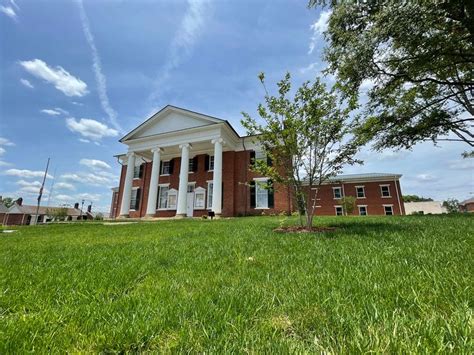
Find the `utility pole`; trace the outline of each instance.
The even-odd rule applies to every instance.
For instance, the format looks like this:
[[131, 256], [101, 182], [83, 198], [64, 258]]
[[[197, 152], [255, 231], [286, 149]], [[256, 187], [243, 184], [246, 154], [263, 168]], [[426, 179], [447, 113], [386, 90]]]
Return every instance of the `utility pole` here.
[[46, 167], [45, 172], [42, 183], [39, 193], [38, 199], [37, 200], [37, 204], [35, 218], [34, 225], [36, 225], [38, 220], [38, 216], [39, 210], [40, 205], [43, 192], [44, 185], [46, 180], [48, 170], [50, 161], [50, 158], [48, 157], [47, 163]]
[[83, 198], [82, 201], [80, 213], [80, 218], [82, 222], [83, 219], [82, 217], [83, 213], [83, 206], [85, 201]]

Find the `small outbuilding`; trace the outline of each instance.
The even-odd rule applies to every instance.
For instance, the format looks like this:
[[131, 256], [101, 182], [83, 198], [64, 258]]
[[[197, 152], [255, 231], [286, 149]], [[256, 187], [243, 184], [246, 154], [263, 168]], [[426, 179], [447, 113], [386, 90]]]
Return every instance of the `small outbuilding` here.
[[442, 204], [442, 202], [438, 201], [425, 201], [421, 202], [404, 202], [405, 211], [407, 215], [414, 214], [440, 214], [447, 213], [447, 209]]
[[464, 201], [460, 202], [459, 207], [460, 205], [460, 211], [463, 212], [468, 212], [473, 213], [474, 211], [474, 198], [471, 198]]

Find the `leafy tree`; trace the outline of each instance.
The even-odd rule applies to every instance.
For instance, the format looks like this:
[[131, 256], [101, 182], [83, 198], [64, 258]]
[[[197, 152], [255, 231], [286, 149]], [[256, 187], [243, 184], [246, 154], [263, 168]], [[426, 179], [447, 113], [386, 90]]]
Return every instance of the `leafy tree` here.
[[102, 221], [104, 218], [103, 214], [101, 213], [97, 213], [94, 218], [94, 220], [98, 221]]
[[404, 202], [420, 202], [433, 201], [433, 199], [432, 198], [428, 198], [422, 197], [415, 195], [403, 195], [403, 197], [402, 197]]
[[[358, 131], [359, 135], [367, 140], [374, 139], [374, 148], [379, 150], [390, 147], [409, 148], [418, 142], [431, 139], [436, 143], [444, 135], [451, 134], [457, 137], [443, 140], [458, 140], [474, 146], [474, 45], [474, 0], [432, 1], [391, 2], [385, 1], [331, 2], [331, 14], [325, 36], [328, 42], [324, 57], [329, 63], [327, 73], [337, 74], [338, 84], [344, 94], [357, 99], [360, 94], [361, 85], [369, 83], [375, 84], [368, 92], [368, 99]], [[326, 5], [324, 0], [310, 0], [309, 6]], [[466, 151], [465, 156], [472, 154]]]
[[254, 170], [276, 182], [286, 185], [294, 192], [298, 209], [300, 213], [300, 223], [304, 225], [303, 216], [307, 217], [305, 223], [307, 228], [311, 228], [316, 206], [315, 202], [318, 188], [330, 178], [340, 173], [344, 165], [359, 163], [354, 157], [359, 148], [359, 142], [350, 137], [352, 126], [348, 122], [348, 117], [354, 106], [340, 107], [338, 97], [332, 88], [329, 92], [324, 84], [317, 77], [312, 85], [309, 81], [302, 84], [296, 91], [293, 98], [288, 97], [291, 87], [291, 78], [289, 72], [278, 84], [278, 95], [274, 96], [269, 94], [266, 88], [264, 74], [260, 73], [259, 78], [265, 90], [264, 104], [259, 104], [258, 113], [261, 119], [257, 121], [244, 111], [242, 123], [250, 135], [258, 135], [254, 138], [260, 143], [265, 153], [270, 157], [273, 162], [272, 166], [267, 165], [267, 160], [257, 160], [254, 165]]
[[67, 208], [65, 207], [58, 207], [60, 208], [55, 208], [47, 209], [46, 214], [49, 216], [54, 217], [52, 218], [56, 221], [61, 221], [66, 219], [67, 215]]
[[352, 214], [355, 208], [356, 198], [353, 196], [345, 196], [339, 200], [342, 207], [345, 215], [348, 215]]
[[9, 208], [10, 207], [15, 203], [15, 200], [13, 198], [9, 197], [5, 197], [5, 198], [0, 199], [0, 203], [2, 203], [5, 207]]
[[444, 200], [442, 205], [447, 208], [448, 213], [457, 213], [460, 211], [460, 207], [459, 202], [457, 199], [449, 199], [445, 201]]

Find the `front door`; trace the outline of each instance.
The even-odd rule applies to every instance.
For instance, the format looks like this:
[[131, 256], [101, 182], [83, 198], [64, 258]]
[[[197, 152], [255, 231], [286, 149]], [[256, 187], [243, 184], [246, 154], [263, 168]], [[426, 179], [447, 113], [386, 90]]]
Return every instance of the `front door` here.
[[188, 192], [187, 195], [187, 215], [188, 217], [192, 217], [193, 216], [194, 202], [194, 192]]

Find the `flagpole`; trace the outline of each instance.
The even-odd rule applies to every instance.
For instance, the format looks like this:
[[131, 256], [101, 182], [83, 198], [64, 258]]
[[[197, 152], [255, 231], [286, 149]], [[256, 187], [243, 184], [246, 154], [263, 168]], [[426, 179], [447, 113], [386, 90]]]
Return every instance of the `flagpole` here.
[[35, 221], [34, 225], [36, 225], [38, 220], [38, 216], [40, 204], [44, 186], [46, 179], [50, 161], [50, 158], [48, 157], [47, 165], [46, 168], [42, 183], [37, 201], [38, 201], [37, 204], [35, 217]]

